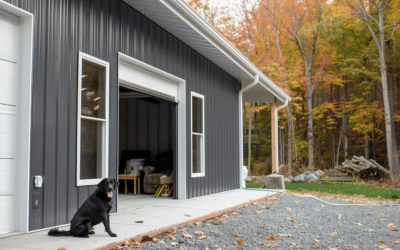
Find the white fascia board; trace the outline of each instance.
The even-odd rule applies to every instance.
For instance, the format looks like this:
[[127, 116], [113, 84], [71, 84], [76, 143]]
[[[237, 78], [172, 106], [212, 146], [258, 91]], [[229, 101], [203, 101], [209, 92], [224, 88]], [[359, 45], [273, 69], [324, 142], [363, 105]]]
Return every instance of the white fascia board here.
[[291, 97], [287, 94], [263, 73], [240, 52], [224, 37], [210, 25], [192, 8], [184, 0], [173, 0], [169, 1], [165, 0], [161, 0], [161, 2], [177, 15], [212, 44], [220, 50], [239, 67], [247, 73], [251, 80], [255, 75], [260, 75], [260, 83], [262, 82], [264, 87], [274, 94], [277, 98], [283, 102], [287, 100], [291, 100]]

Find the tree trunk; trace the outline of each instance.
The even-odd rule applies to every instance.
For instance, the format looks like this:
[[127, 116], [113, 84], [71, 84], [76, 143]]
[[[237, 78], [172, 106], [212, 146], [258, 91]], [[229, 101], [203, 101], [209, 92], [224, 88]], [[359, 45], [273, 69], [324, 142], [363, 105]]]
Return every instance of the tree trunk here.
[[283, 129], [280, 128], [280, 126], [281, 128], [283, 124], [283, 120], [281, 117], [279, 124], [280, 125], [279, 128], [280, 143], [280, 164], [286, 165], [285, 164], [285, 157], [284, 142]]
[[[390, 113], [391, 119], [392, 135], [391, 133], [392, 139], [392, 145], [394, 166], [400, 166], [399, 157], [399, 153], [398, 149], [397, 142], [395, 127], [395, 123], [394, 118], [395, 114], [394, 105], [393, 84], [393, 80], [391, 76], [388, 76], [388, 91], [389, 95]], [[397, 173], [400, 174], [400, 171]]]
[[[257, 120], [257, 114], [254, 110], [254, 132], [257, 136], [258, 133]], [[259, 104], [254, 104], [254, 107], [257, 107], [258, 105]]]
[[322, 128], [318, 127], [318, 133], [317, 146], [316, 146], [318, 153], [317, 164], [320, 170], [322, 168], [321, 159], [322, 161], [321, 152], [321, 142], [320, 144], [321, 136], [321, 129]]
[[389, 99], [386, 68], [385, 59], [385, 43], [384, 20], [384, 14], [383, 12], [386, 7], [384, 1], [378, 1], [377, 5], [379, 17], [379, 29], [380, 41], [378, 38], [369, 20], [369, 16], [366, 10], [363, 0], [358, 0], [358, 5], [360, 6], [361, 10], [364, 20], [377, 47], [379, 54], [380, 69], [381, 75], [383, 100], [385, 117], [385, 132], [386, 138], [387, 154], [389, 166], [392, 178], [397, 177], [395, 178], [400, 178], [400, 165], [398, 164], [398, 160], [394, 160], [395, 157], [398, 158], [398, 154], [394, 155], [392, 136], [393, 131], [392, 126]]
[[[246, 118], [246, 107], [245, 103], [242, 104], [243, 108], [243, 124], [246, 124], [245, 120]], [[243, 133], [244, 135], [247, 134], [246, 128], [243, 126]]]
[[308, 93], [307, 100], [307, 113], [308, 127], [307, 131], [308, 147], [308, 156], [309, 154], [308, 163], [308, 169], [312, 171], [313, 171], [314, 167], [314, 146], [313, 125], [313, 120], [312, 107], [313, 109], [312, 102], [312, 98], [313, 92], [311, 82], [311, 62], [310, 65], [306, 68], [307, 87], [307, 95]]
[[369, 152], [369, 140], [370, 139], [366, 138], [365, 145], [365, 157], [366, 159], [370, 159]]
[[[289, 107], [287, 109], [287, 117], [288, 135], [288, 150], [287, 159], [288, 175], [291, 176], [291, 171], [292, 151], [291, 152], [292, 148], [291, 127], [292, 126], [291, 121], [291, 112]], [[288, 105], [290, 106], [291, 104]]]
[[347, 160], [348, 154], [348, 125], [347, 127], [348, 122], [346, 114], [345, 113], [343, 118], [344, 120], [343, 124], [344, 126], [343, 130], [344, 140], [344, 160]]

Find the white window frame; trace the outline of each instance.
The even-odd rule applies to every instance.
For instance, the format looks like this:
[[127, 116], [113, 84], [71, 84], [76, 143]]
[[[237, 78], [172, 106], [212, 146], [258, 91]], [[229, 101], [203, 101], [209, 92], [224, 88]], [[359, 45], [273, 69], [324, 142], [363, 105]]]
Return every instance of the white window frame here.
[[[78, 86], [78, 103], [77, 126], [77, 186], [81, 186], [96, 185], [104, 178], [108, 178], [109, 166], [109, 73], [110, 69], [109, 62], [104, 61], [100, 59], [89, 55], [79, 51]], [[97, 64], [106, 68], [105, 93], [105, 119], [100, 118], [88, 117], [81, 114], [82, 110], [81, 92], [82, 86], [82, 65], [83, 59], [91, 62]], [[102, 178], [94, 179], [81, 179], [80, 177], [81, 161], [80, 163], [81, 151], [81, 119], [87, 119], [93, 121], [100, 121], [103, 125], [102, 129], [103, 133], [102, 144], [102, 162], [103, 160]]]
[[[199, 94], [195, 92], [191, 92], [191, 129], [190, 127], [191, 133], [191, 177], [193, 178], [200, 177], [204, 177], [205, 175], [205, 124], [205, 114], [204, 116], [205, 111], [204, 106], [205, 106], [204, 99], [204, 95]], [[202, 133], [197, 133], [193, 132], [193, 97], [196, 97], [202, 99], [202, 127], [203, 129]], [[200, 157], [201, 157], [200, 173], [193, 173], [193, 135], [198, 135], [202, 136], [201, 153]]]

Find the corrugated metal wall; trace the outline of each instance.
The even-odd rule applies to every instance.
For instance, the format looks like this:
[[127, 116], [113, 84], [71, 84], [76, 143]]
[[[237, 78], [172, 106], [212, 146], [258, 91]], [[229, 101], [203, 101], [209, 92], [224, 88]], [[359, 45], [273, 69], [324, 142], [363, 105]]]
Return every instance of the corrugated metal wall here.
[[133, 98], [120, 98], [119, 115], [119, 134], [119, 151], [148, 150], [151, 152], [151, 157], [150, 164], [155, 165], [154, 158], [160, 153], [168, 151], [176, 151], [174, 147], [176, 142], [176, 121], [175, 117], [176, 109], [176, 103], [161, 100], [157, 103], [147, 101]]
[[[205, 95], [205, 109], [206, 177], [193, 179], [190, 176], [190, 120], [188, 118], [187, 143], [187, 194], [188, 198], [239, 188], [238, 125], [238, 94], [241, 84], [225, 72], [150, 20], [119, 0], [5, 0], [34, 14], [34, 50], [33, 73], [32, 124], [31, 179], [35, 175], [42, 175], [44, 179], [43, 188], [37, 189], [30, 187], [30, 199], [35, 194], [39, 194], [42, 200], [39, 209], [32, 209], [32, 200], [30, 208], [30, 222], [29, 229], [33, 230], [68, 223], [82, 202], [94, 191], [96, 187], [76, 187], [76, 143], [78, 52], [81, 51], [109, 62], [110, 66], [110, 150], [109, 154], [110, 176], [116, 178], [118, 159], [118, 59], [117, 52], [121, 52], [179, 77], [187, 80], [187, 100], [190, 100], [190, 90]], [[186, 114], [190, 117], [190, 108]]]

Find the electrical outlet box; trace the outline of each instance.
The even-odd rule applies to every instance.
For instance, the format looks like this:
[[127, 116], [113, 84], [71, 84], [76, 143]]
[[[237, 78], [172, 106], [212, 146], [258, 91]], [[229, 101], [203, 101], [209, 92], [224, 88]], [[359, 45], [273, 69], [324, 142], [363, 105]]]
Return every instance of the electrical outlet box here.
[[40, 195], [38, 194], [33, 194], [33, 209], [37, 209], [39, 208], [40, 200]]
[[43, 181], [42, 176], [37, 175], [35, 176], [34, 177], [34, 184], [35, 188], [43, 187], [42, 186]]

